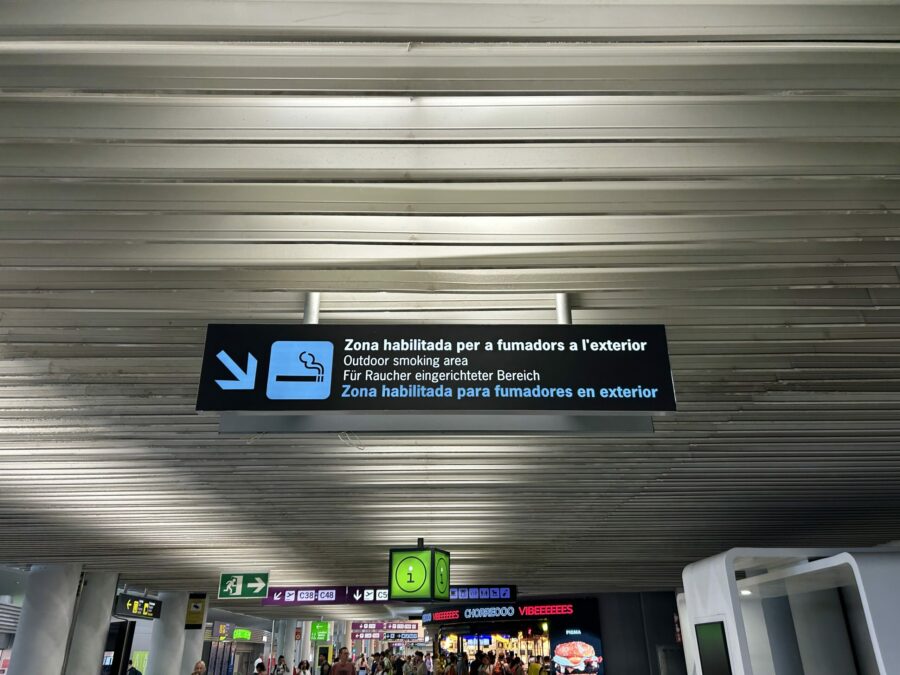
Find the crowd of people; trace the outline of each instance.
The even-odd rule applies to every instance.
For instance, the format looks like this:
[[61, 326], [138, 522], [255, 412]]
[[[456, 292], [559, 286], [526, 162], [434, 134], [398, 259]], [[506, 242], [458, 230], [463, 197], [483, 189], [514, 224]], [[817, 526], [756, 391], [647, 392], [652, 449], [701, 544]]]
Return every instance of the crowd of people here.
[[256, 661], [254, 675], [552, 675], [551, 657], [531, 658], [527, 665], [518, 655], [478, 651], [470, 662], [466, 654], [461, 655], [442, 653], [435, 658], [431, 653], [427, 654], [417, 650], [412, 656], [396, 654], [388, 650], [370, 656], [363, 654], [353, 660], [349, 651], [346, 647], [340, 649], [333, 663], [329, 662], [323, 654], [319, 656], [317, 673], [313, 673], [310, 663], [305, 660], [291, 670], [284, 657], [280, 655], [274, 668], [269, 672], [262, 657]]
[[[550, 657], [532, 658], [527, 665], [518, 655], [478, 651], [470, 662], [466, 653], [461, 655], [441, 653], [436, 656], [418, 651], [407, 657], [387, 650], [370, 656], [363, 654], [352, 661], [348, 649], [342, 647], [334, 664], [329, 664], [324, 656], [319, 656], [319, 667], [317, 675], [551, 675], [552, 668]], [[310, 675], [301, 668], [295, 675]]]

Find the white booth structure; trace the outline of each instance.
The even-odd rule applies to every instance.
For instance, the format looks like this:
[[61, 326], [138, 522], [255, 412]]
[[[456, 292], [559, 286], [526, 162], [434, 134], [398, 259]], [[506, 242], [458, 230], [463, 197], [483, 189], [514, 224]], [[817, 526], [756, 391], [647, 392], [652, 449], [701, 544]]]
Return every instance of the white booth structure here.
[[735, 549], [690, 565], [683, 572], [684, 593], [677, 598], [689, 675], [900, 675], [900, 552], [893, 548], [870, 549]]

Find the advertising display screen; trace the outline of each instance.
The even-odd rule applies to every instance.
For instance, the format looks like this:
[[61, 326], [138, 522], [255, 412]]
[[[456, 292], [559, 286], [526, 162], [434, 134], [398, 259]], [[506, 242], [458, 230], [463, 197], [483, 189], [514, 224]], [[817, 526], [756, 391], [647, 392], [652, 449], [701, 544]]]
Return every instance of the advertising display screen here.
[[605, 667], [601, 640], [598, 609], [596, 601], [583, 601], [578, 604], [579, 612], [550, 618], [550, 638], [551, 660], [556, 675], [570, 675], [593, 674], [604, 675]]
[[345, 412], [362, 411], [487, 412], [563, 411], [581, 413], [674, 411], [675, 407], [665, 328], [660, 325], [420, 325], [238, 325], [212, 324], [208, 326], [197, 404], [197, 410], [240, 411]]
[[727, 647], [724, 624], [719, 622], [700, 624], [696, 626], [697, 644], [703, 675], [732, 675], [729, 653]]

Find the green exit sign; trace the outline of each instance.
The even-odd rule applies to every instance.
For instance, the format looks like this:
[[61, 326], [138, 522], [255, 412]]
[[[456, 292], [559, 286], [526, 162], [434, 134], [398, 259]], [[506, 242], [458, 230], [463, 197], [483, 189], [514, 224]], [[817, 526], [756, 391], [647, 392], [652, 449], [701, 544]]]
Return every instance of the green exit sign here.
[[218, 594], [218, 599], [259, 598], [267, 597], [269, 578], [269, 572], [240, 572], [236, 573], [221, 573]]
[[311, 625], [311, 641], [318, 642], [330, 641], [330, 626], [329, 622], [319, 621], [314, 621]]
[[242, 629], [238, 628], [233, 631], [233, 640], [244, 640], [248, 641], [252, 639], [252, 631], [248, 629]]
[[450, 553], [432, 547], [410, 549], [390, 549], [389, 592], [391, 600], [428, 601], [428, 600], [447, 601], [450, 596]]

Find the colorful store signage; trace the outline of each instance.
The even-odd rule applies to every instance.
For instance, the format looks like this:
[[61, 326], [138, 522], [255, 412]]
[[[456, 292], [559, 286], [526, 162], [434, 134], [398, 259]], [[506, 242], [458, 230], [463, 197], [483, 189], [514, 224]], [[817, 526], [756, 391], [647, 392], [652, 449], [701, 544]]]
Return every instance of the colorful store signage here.
[[252, 639], [252, 630], [249, 629], [235, 628], [232, 634], [234, 640], [237, 641], [239, 640], [248, 641]]
[[116, 598], [114, 613], [117, 617], [136, 619], [151, 620], [159, 618], [161, 615], [162, 601], [123, 594], [119, 594]]
[[238, 411], [330, 412], [401, 411], [466, 412], [659, 412], [676, 410], [664, 325], [562, 325], [283, 325], [209, 324], [197, 402], [197, 410]]
[[430, 546], [411, 549], [391, 549], [389, 569], [389, 596], [392, 601], [450, 600], [450, 553]]
[[517, 603], [513, 602], [484, 605], [471, 605], [459, 607], [451, 607], [424, 614], [422, 620], [424, 624], [433, 624], [461, 622], [509, 620], [546, 619], [557, 617], [577, 617], [592, 613], [591, 607], [597, 607], [590, 599], [576, 599], [576, 600]]

